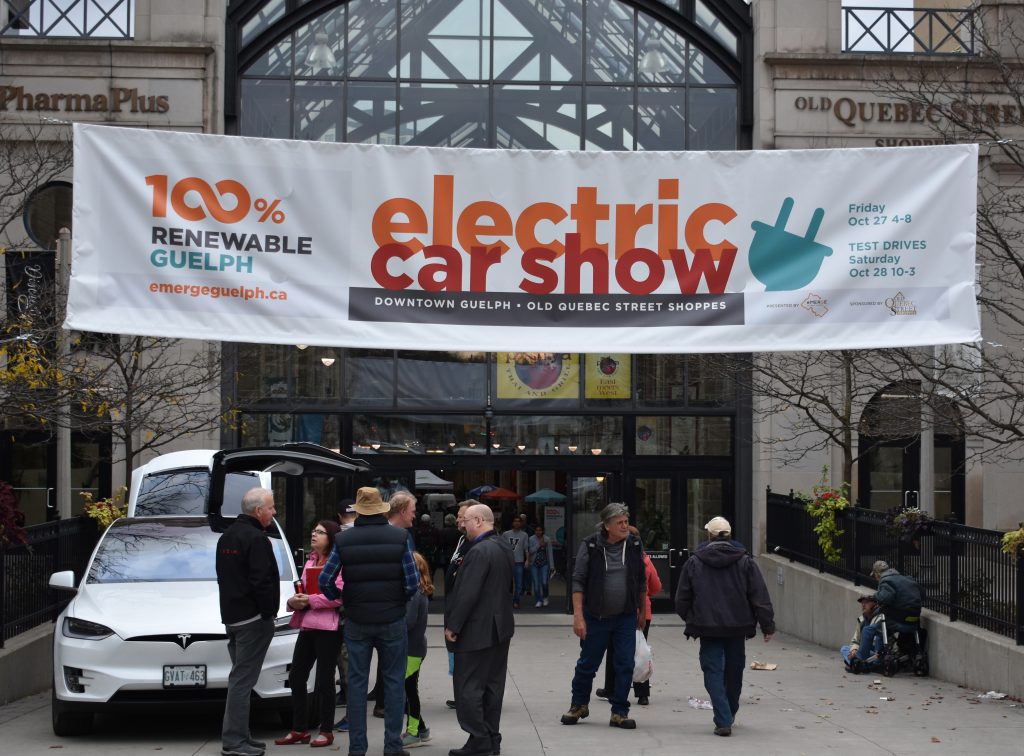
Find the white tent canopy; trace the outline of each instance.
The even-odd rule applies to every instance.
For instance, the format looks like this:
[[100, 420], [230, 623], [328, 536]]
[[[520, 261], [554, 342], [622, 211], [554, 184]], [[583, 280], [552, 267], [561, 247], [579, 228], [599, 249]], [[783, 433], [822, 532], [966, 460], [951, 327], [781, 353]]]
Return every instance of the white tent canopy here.
[[454, 486], [452, 482], [446, 481], [427, 470], [417, 470], [415, 476], [415, 490], [420, 491], [452, 491]]

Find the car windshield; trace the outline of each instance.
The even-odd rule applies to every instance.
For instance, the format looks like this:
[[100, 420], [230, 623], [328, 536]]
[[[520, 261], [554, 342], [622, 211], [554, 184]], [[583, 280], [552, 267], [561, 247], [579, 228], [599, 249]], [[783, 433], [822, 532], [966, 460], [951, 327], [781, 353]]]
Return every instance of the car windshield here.
[[[216, 581], [215, 557], [217, 541], [221, 535], [211, 529], [206, 518], [185, 519], [179, 518], [162, 520], [131, 520], [115, 522], [103, 536], [91, 565], [87, 583]], [[282, 580], [292, 580], [293, 573], [286, 545], [280, 538], [270, 538]]]
[[[211, 475], [208, 469], [201, 469], [175, 470], [149, 474], [143, 479], [138, 496], [134, 513], [136, 517], [174, 515], [205, 515]], [[243, 495], [249, 490], [260, 485], [258, 474], [249, 472], [233, 472], [226, 476], [222, 515], [233, 516], [239, 514]]]

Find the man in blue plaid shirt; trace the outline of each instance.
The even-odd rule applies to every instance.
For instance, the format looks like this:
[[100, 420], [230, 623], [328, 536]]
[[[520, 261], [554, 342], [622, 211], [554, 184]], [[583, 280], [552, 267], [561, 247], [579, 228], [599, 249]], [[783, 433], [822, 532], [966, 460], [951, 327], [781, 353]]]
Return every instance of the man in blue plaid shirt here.
[[406, 602], [418, 589], [419, 577], [407, 532], [389, 525], [387, 517], [390, 508], [373, 486], [358, 489], [355, 508], [359, 516], [351, 529], [337, 533], [333, 549], [319, 578], [320, 591], [330, 599], [339, 596], [335, 581], [339, 572], [343, 575], [342, 601], [346, 616], [345, 641], [349, 653], [348, 685], [349, 755], [366, 754], [368, 748], [366, 719], [368, 674], [372, 649], [377, 648], [384, 686], [385, 756], [404, 753], [401, 741], [407, 647], [407, 634], [405, 622]]

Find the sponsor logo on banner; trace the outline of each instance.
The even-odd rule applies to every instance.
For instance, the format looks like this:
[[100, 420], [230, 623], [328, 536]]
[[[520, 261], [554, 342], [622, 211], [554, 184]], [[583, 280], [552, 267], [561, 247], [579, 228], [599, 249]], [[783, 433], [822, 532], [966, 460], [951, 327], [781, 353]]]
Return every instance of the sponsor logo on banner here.
[[885, 305], [894, 316], [916, 316], [918, 313], [914, 302], [905, 297], [902, 292], [899, 292], [892, 297], [885, 300]]
[[801, 304], [802, 308], [816, 317], [821, 318], [829, 313], [828, 300], [815, 293], [811, 293], [805, 298]]

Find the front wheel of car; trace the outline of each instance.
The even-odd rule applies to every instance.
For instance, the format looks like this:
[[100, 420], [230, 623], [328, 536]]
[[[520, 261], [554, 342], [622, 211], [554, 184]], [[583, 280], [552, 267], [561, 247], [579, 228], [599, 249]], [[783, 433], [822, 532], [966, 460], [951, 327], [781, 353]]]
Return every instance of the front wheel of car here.
[[94, 718], [92, 713], [71, 710], [72, 706], [58, 699], [53, 690], [51, 701], [52, 728], [55, 735], [62, 737], [84, 735], [91, 732]]

